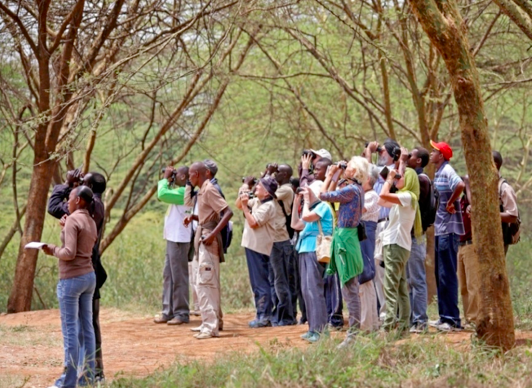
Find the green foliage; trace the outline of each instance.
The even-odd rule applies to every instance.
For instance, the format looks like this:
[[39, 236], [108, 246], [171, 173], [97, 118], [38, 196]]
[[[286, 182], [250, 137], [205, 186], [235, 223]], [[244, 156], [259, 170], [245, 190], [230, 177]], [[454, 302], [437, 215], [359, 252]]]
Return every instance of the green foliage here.
[[110, 385], [114, 388], [173, 387], [222, 387], [395, 387], [399, 386], [414, 387], [420, 386], [439, 387], [493, 387], [511, 387], [522, 384], [527, 385], [532, 368], [532, 353], [525, 348], [518, 348], [504, 355], [495, 350], [474, 344], [468, 351], [446, 343], [442, 336], [426, 336], [406, 341], [392, 342], [373, 336], [361, 336], [353, 347], [344, 351], [337, 351], [338, 339], [327, 339], [304, 350], [294, 348], [289, 344], [279, 348], [278, 342], [272, 340], [269, 347], [263, 348], [251, 356], [237, 353], [225, 354], [212, 363], [177, 361], [173, 367], [143, 379], [119, 378]]

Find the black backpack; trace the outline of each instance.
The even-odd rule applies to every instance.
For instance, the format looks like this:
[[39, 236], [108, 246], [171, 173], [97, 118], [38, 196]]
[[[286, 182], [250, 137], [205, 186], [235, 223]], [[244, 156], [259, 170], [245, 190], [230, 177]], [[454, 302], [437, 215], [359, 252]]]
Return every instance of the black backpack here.
[[278, 200], [278, 204], [279, 204], [286, 219], [286, 224], [285, 224], [289, 237], [289, 238], [291, 241], [294, 235], [294, 230], [291, 226], [291, 215], [287, 215], [284, 205], [283, 201], [282, 200]]
[[418, 175], [422, 175], [428, 179], [429, 185], [429, 194], [424, 203], [419, 202], [421, 217], [423, 231], [425, 231], [434, 224], [436, 217], [437, 210], [439, 206], [439, 194], [437, 190], [436, 190], [432, 181], [427, 175], [423, 173]]

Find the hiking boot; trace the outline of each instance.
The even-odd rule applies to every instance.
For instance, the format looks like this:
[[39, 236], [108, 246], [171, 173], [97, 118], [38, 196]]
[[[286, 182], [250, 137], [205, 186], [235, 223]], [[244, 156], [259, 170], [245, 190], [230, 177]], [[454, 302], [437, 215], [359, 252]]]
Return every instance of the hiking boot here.
[[170, 320], [170, 318], [166, 317], [163, 315], [162, 315], [154, 318], [154, 323], [159, 324], [165, 324], [169, 322]]
[[185, 321], [177, 317], [174, 317], [174, 318], [168, 321], [167, 320], [167, 325], [180, 325], [188, 322]]

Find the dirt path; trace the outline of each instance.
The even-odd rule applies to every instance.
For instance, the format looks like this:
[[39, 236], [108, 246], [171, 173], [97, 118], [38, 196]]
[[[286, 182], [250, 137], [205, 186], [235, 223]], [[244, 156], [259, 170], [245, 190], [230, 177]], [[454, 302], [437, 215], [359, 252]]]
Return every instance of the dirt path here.
[[[212, 360], [226, 352], [234, 351], [251, 353], [257, 350], [259, 346], [270, 348], [308, 346], [298, 337], [307, 330], [308, 326], [295, 326], [259, 329], [248, 329], [247, 322], [252, 318], [252, 314], [229, 314], [224, 317], [224, 330], [219, 338], [199, 341], [192, 337], [191, 328], [200, 324], [200, 317], [192, 317], [190, 324], [179, 326], [156, 325], [148, 315], [143, 317], [114, 309], [103, 309], [101, 313], [101, 318], [105, 369], [108, 379], [118, 376], [145, 376], [159, 369], [164, 369], [177, 359], [184, 360]], [[58, 309], [32, 312], [0, 316], [0, 387], [49, 387], [62, 371], [62, 341]], [[471, 332], [462, 332], [441, 336], [442, 340], [465, 350], [469, 349]], [[532, 332], [517, 332], [518, 342], [522, 344], [532, 339]], [[409, 340], [427, 340], [435, 336], [411, 336]], [[333, 336], [343, 336], [343, 333], [334, 333]]]

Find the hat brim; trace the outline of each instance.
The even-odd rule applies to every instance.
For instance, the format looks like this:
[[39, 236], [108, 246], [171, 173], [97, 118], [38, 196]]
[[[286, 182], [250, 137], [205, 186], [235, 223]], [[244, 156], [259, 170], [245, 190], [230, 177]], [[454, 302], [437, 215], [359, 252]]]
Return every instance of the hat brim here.
[[436, 143], [432, 140], [430, 140], [430, 145], [435, 149], [439, 151], [440, 151], [440, 149], [437, 145], [437, 143]]

